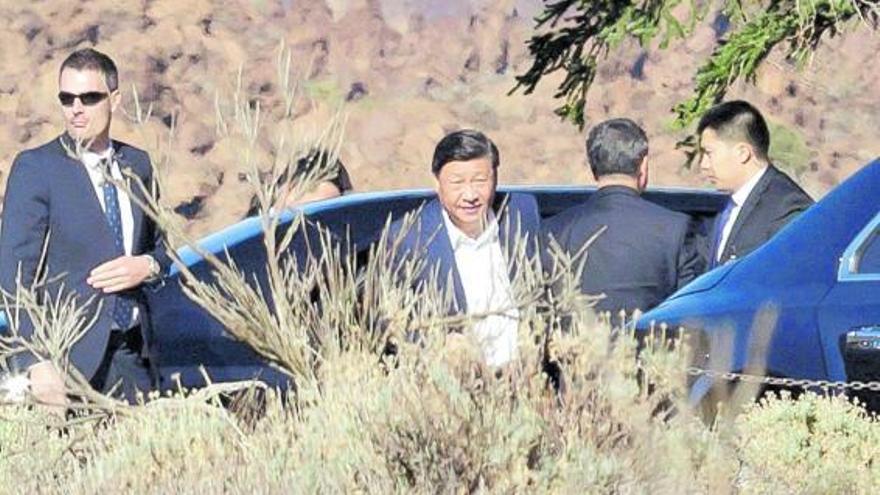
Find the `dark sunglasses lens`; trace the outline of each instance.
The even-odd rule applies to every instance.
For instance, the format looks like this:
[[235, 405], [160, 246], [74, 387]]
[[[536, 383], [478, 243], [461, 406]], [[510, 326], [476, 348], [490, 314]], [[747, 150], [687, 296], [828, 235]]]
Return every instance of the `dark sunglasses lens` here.
[[72, 106], [75, 100], [79, 98], [82, 104], [86, 106], [91, 106], [101, 102], [107, 97], [107, 93], [101, 92], [88, 92], [78, 95], [66, 92], [60, 92], [58, 95], [58, 99], [63, 106]]
[[60, 92], [58, 95], [58, 99], [63, 106], [71, 106], [76, 98], [76, 95], [70, 93], [64, 92]]
[[108, 94], [101, 92], [88, 92], [80, 95], [80, 99], [83, 105], [90, 106], [94, 105], [102, 101]]

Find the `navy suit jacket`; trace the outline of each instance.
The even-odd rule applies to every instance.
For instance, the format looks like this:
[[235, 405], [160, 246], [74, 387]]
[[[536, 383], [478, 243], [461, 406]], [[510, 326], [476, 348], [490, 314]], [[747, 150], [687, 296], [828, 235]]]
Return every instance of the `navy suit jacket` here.
[[[452, 283], [453, 306], [449, 312], [467, 312], [467, 304], [452, 246], [442, 214], [443, 208], [439, 200], [435, 198], [424, 205], [412, 226], [404, 235], [397, 253], [396, 262], [416, 256], [423, 256], [427, 257], [425, 269], [418, 275], [417, 285], [429, 282], [433, 269], [438, 271], [438, 284], [440, 290], [448, 290], [448, 283]], [[532, 195], [520, 193], [498, 193], [493, 206], [499, 226], [499, 241], [504, 255], [508, 262], [510, 276], [512, 281], [518, 269], [514, 252], [519, 242], [525, 242], [525, 254], [531, 260], [538, 254], [537, 243], [540, 232], [540, 217], [536, 200]], [[389, 240], [393, 242], [398, 237], [403, 226], [403, 218], [391, 224]]]
[[[140, 308], [140, 319], [147, 352], [152, 349], [150, 334], [150, 316], [141, 287], [118, 294], [104, 294], [85, 283], [90, 271], [99, 265], [121, 255], [116, 249], [113, 235], [84, 165], [68, 153], [74, 144], [66, 134], [39, 147], [22, 152], [15, 158], [8, 177], [0, 233], [0, 287], [14, 295], [19, 268], [22, 285], [30, 287], [39, 273], [45, 274], [50, 282], [37, 293], [41, 298], [54, 298], [61, 292], [74, 295], [81, 305], [94, 296], [94, 302], [88, 306], [91, 315], [95, 314], [100, 302], [100, 311], [94, 324], [74, 346], [71, 353], [71, 362], [87, 379], [93, 376], [105, 352], [112, 323], [112, 310], [117, 297], [133, 298]], [[132, 255], [151, 254], [159, 263], [164, 275], [172, 263], [162, 247], [161, 234], [152, 220], [132, 200], [133, 228]], [[114, 155], [124, 176], [128, 170], [137, 176], [147, 188], [151, 187], [152, 170], [147, 152], [113, 140]], [[27, 337], [32, 331], [32, 324], [22, 317], [20, 332]], [[23, 367], [33, 362], [34, 356], [23, 356], [19, 362]], [[137, 195], [143, 197], [137, 185], [132, 182], [131, 187]], [[45, 242], [46, 254], [42, 265], [40, 259]]]
[[[813, 204], [813, 200], [789, 177], [771, 164], [758, 182], [744, 203], [730, 233], [719, 261], [723, 264], [733, 258], [744, 256], [762, 245], [775, 235], [780, 229]], [[707, 239], [710, 244], [715, 237], [715, 229], [721, 227], [713, 223], [712, 234]], [[713, 256], [713, 246], [707, 246], [705, 250]]]
[[602, 228], [608, 227], [586, 251], [587, 260], [581, 275], [580, 288], [583, 293], [594, 295], [604, 293], [606, 297], [598, 301], [596, 309], [615, 313], [623, 309], [629, 312], [638, 309], [645, 311], [654, 307], [679, 288], [697, 276], [705, 264], [697, 246], [696, 229], [688, 215], [669, 210], [641, 198], [636, 190], [621, 186], [602, 187], [582, 204], [572, 207], [545, 221], [543, 231], [548, 243], [551, 236], [568, 253], [572, 255], [578, 252], [592, 236]]

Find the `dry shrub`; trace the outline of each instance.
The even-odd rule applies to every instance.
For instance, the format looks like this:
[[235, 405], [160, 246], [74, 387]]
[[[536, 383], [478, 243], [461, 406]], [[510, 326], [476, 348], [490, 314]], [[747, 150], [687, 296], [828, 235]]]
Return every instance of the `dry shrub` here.
[[177, 406], [145, 407], [138, 414], [114, 419], [109, 423], [96, 428], [85, 443], [77, 449], [76, 456], [83, 463], [68, 474], [63, 485], [76, 493], [104, 493], [118, 491], [141, 493], [177, 493], [198, 490], [218, 492], [236, 479], [236, 473], [224, 467], [235, 465], [246, 465], [248, 461], [242, 434], [225, 412], [216, 408], [203, 408], [181, 402]]
[[872, 493], [880, 484], [880, 423], [875, 416], [843, 397], [824, 397], [809, 392], [796, 399], [770, 397], [751, 407], [747, 414], [740, 417], [737, 423], [739, 435], [737, 446], [744, 464], [741, 483], [749, 492], [830, 493]]
[[68, 472], [72, 462], [68, 450], [72, 443], [70, 436], [62, 434], [48, 426], [58, 421], [50, 415], [17, 405], [15, 406], [0, 406], [0, 479], [5, 480], [0, 489], [0, 493], [31, 493], [55, 491], [60, 492], [63, 485], [56, 484], [59, 473]]
[[[729, 483], [735, 470], [734, 457], [719, 439], [685, 409], [671, 413], [670, 401], [677, 401], [681, 390], [663, 385], [664, 377], [679, 374], [667, 361], [669, 350], [648, 351], [640, 374], [633, 346], [623, 339], [610, 346], [610, 328], [596, 325], [577, 327], [558, 337], [570, 383], [566, 397], [558, 398], [541, 370], [542, 347], [526, 328], [521, 340], [520, 357], [502, 371], [485, 368], [473, 341], [461, 336], [453, 346], [438, 338], [423, 344], [402, 343], [393, 367], [384, 366], [371, 349], [353, 348], [334, 355], [322, 363], [319, 388], [301, 392], [293, 403], [279, 400], [270, 392], [265, 416], [245, 433], [226, 409], [177, 397], [152, 402], [124, 416], [69, 426], [64, 436], [77, 439], [72, 450], [57, 447], [49, 490], [94, 493], [115, 489], [153, 493], [186, 492], [287, 492], [291, 486], [302, 492], [512, 492], [707, 491]], [[20, 462], [16, 478], [35, 486], [46, 480], [41, 466]], [[41, 458], [51, 450], [45, 445], [24, 455], [28, 463]], [[32, 432], [36, 437], [58, 435], [44, 429]], [[647, 380], [657, 384], [649, 395], [643, 386]]]

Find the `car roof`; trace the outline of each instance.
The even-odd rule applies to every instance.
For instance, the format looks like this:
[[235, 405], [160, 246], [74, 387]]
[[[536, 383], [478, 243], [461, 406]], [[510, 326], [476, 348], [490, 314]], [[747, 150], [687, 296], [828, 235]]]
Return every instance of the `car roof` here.
[[[289, 225], [295, 217], [301, 214], [326, 226], [341, 237], [348, 237], [358, 250], [375, 241], [388, 219], [389, 214], [394, 218], [421, 205], [436, 195], [433, 189], [407, 189], [403, 190], [355, 193], [323, 201], [307, 204], [295, 209], [285, 209], [279, 213], [279, 226]], [[241, 244], [262, 238], [262, 224], [259, 217], [249, 217], [200, 239], [195, 246], [184, 246], [177, 250], [178, 258], [189, 267], [204, 259], [198, 252], [203, 251], [217, 255], [222, 254], [226, 250], [233, 250]], [[714, 190], [676, 187], [648, 188], [643, 195], [647, 199], [676, 210], [705, 215], [712, 215], [720, 209], [727, 196]], [[593, 186], [543, 185], [499, 186], [499, 192], [521, 192], [536, 195], [543, 217], [555, 214], [566, 208], [583, 201], [597, 189]], [[173, 267], [172, 276], [179, 270]]]

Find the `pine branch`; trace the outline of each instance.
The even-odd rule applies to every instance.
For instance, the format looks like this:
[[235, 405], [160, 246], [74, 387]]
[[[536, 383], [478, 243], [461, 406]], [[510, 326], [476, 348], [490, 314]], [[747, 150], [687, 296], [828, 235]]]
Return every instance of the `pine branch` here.
[[[779, 43], [787, 43], [786, 56], [800, 64], [805, 63], [826, 35], [835, 35], [847, 25], [857, 20], [873, 29], [877, 29], [879, 0], [785, 0], [773, 2], [767, 10], [749, 20], [720, 44], [709, 58], [697, 71], [693, 96], [673, 107], [676, 128], [685, 128], [712, 106], [723, 98], [729, 86], [739, 79], [753, 80], [759, 66]], [[738, 4], [737, 13], [744, 19], [748, 18]]]
[[[536, 33], [527, 44], [533, 59], [531, 67], [516, 78], [517, 83], [510, 93], [520, 90], [531, 95], [543, 77], [561, 70], [566, 73], [553, 97], [564, 101], [555, 113], [582, 128], [585, 124], [585, 105], [588, 92], [593, 83], [600, 61], [624, 41], [632, 39], [644, 47], [659, 39], [658, 48], [665, 49], [671, 40], [687, 37], [692, 33], [696, 23], [704, 17], [706, 4], [701, 7], [691, 0], [688, 22], [682, 23], [672, 15], [672, 10], [680, 5], [683, 0], [654, 0], [632, 1], [610, 0], [562, 0], [546, 1], [544, 12], [536, 18]], [[880, 0], [778, 0], [762, 1], [724, 0], [722, 9], [737, 26], [696, 72], [694, 95], [673, 107], [676, 128], [684, 128], [722, 97], [736, 80], [754, 78], [757, 69], [771, 51], [782, 43], [786, 45], [785, 55], [801, 64], [807, 61], [822, 40], [857, 22], [876, 31], [880, 17]]]
[[644, 47], [659, 37], [661, 47], [665, 47], [673, 39], [685, 37], [691, 33], [698, 17], [696, 5], [691, 1], [689, 22], [682, 24], [672, 14], [672, 9], [681, 4], [683, 0], [655, 0], [635, 1], [609, 0], [590, 1], [586, 0], [564, 0], [546, 3], [545, 11], [536, 20], [536, 30], [548, 29], [547, 31], [533, 36], [527, 45], [534, 59], [532, 65], [524, 74], [517, 76], [517, 83], [510, 93], [520, 90], [530, 95], [544, 76], [562, 70], [567, 74], [554, 96], [566, 102], [555, 110], [557, 114], [581, 127], [585, 124], [585, 106], [587, 93], [595, 78], [599, 62], [613, 49], [632, 38]]

